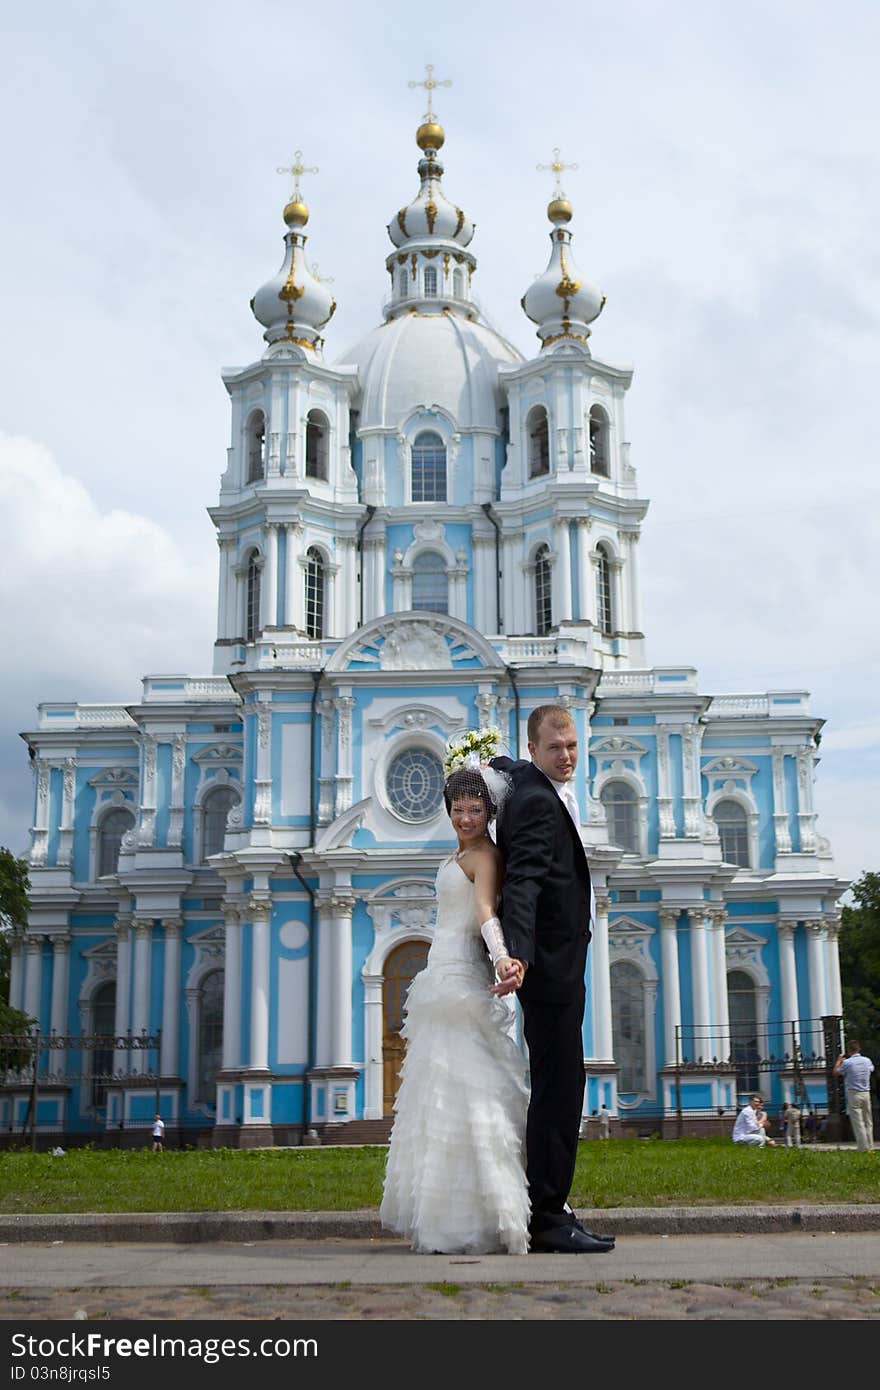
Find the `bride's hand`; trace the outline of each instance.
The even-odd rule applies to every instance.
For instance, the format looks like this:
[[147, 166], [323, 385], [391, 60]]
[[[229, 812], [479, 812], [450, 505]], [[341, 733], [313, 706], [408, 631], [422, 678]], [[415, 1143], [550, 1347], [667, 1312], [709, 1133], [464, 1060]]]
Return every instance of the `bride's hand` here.
[[497, 963], [496, 970], [499, 977], [498, 982], [490, 987], [490, 992], [495, 996], [500, 997], [513, 992], [521, 986], [524, 975], [524, 968], [522, 962], [508, 957], [501, 957]]

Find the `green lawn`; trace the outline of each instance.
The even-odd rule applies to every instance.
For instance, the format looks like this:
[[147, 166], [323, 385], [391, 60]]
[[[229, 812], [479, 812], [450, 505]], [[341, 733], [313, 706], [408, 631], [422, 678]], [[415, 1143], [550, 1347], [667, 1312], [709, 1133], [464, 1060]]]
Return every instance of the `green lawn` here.
[[[384, 1145], [364, 1147], [169, 1151], [161, 1155], [145, 1150], [69, 1150], [63, 1157], [27, 1151], [0, 1151], [0, 1213], [354, 1210], [379, 1206], [386, 1152]], [[581, 1143], [571, 1202], [576, 1208], [718, 1204], [880, 1202], [880, 1154], [811, 1146], [800, 1150], [740, 1148], [720, 1139], [620, 1140]]]

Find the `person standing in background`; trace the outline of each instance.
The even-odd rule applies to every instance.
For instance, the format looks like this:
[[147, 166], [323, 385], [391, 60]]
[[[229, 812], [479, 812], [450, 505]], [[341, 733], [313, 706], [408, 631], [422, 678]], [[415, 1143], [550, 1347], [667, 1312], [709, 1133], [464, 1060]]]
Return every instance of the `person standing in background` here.
[[836, 1060], [833, 1070], [833, 1075], [840, 1075], [844, 1078], [846, 1095], [846, 1107], [858, 1150], [868, 1151], [873, 1149], [873, 1121], [870, 1088], [870, 1080], [875, 1064], [861, 1053], [860, 1042], [851, 1038], [847, 1042], [847, 1054], [841, 1053]]

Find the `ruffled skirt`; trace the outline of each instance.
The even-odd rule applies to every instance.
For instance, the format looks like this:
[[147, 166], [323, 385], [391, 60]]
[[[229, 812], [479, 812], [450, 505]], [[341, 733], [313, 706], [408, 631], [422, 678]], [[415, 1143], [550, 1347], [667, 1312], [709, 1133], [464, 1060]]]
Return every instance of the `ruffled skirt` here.
[[529, 1205], [523, 1153], [528, 1094], [525, 1059], [510, 1034], [511, 1016], [508, 1005], [488, 993], [491, 977], [485, 965], [447, 963], [429, 966], [415, 978], [409, 990], [402, 1033], [407, 1043], [390, 1142], [380, 1214], [382, 1225], [409, 1238], [416, 1251], [448, 1253], [527, 1253]]

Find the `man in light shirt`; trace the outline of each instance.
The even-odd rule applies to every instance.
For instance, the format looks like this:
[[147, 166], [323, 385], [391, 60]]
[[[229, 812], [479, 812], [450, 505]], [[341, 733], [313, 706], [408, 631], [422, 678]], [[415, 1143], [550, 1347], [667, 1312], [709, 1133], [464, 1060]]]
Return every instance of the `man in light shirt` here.
[[768, 1123], [768, 1119], [763, 1109], [763, 1102], [760, 1094], [754, 1093], [749, 1097], [749, 1101], [741, 1110], [735, 1122], [732, 1138], [734, 1143], [763, 1147], [764, 1145], [775, 1146], [775, 1141], [767, 1136], [766, 1130]]
[[847, 1055], [839, 1054], [832, 1073], [844, 1077], [846, 1092], [846, 1107], [858, 1149], [864, 1151], [873, 1150], [873, 1123], [870, 1088], [870, 1078], [874, 1068], [873, 1062], [861, 1053], [859, 1042], [850, 1038], [847, 1042]]

